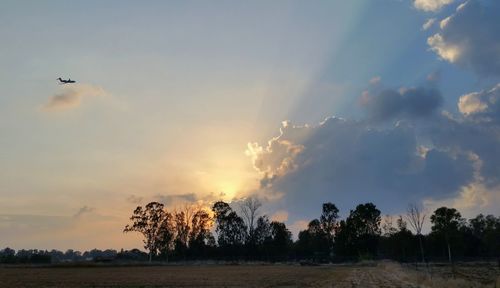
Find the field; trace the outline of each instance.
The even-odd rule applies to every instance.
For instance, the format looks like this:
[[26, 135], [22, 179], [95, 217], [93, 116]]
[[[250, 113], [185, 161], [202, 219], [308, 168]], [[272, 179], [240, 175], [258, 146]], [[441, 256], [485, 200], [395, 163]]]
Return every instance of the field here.
[[280, 265], [220, 265], [158, 266], [134, 266], [46, 267], [0, 267], [0, 287], [345, 287], [487, 287], [500, 287], [498, 266], [490, 265], [477, 265], [455, 269], [454, 278], [449, 267], [442, 266], [431, 268], [432, 273], [420, 271], [391, 262], [381, 262], [364, 265], [338, 265], [316, 266]]

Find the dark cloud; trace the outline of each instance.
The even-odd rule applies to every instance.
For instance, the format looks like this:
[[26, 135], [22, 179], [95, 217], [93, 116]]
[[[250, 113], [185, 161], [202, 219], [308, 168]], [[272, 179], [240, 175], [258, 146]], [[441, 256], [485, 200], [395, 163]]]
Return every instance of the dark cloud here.
[[361, 104], [366, 110], [371, 120], [384, 120], [398, 118], [417, 118], [429, 116], [433, 113], [442, 105], [443, 99], [441, 93], [435, 88], [418, 87], [416, 88], [402, 88], [397, 91], [393, 89], [387, 89], [379, 91], [365, 91], [362, 96]]
[[91, 213], [91, 212], [95, 211], [95, 208], [86, 206], [83, 206], [75, 213], [73, 217], [76, 218], [82, 217], [85, 214]]
[[[418, 144], [415, 130], [411, 126], [399, 124], [389, 128], [379, 129], [368, 126], [364, 123], [337, 118], [330, 118], [316, 126], [294, 126], [289, 124], [281, 129], [281, 135], [271, 140], [267, 147], [255, 148], [254, 163], [261, 161], [260, 167], [277, 167], [266, 165], [266, 162], [277, 163], [291, 157], [295, 166], [292, 170], [269, 169], [260, 171], [265, 173], [262, 181], [266, 183], [268, 192], [283, 192], [286, 205], [293, 211], [314, 211], [318, 203], [325, 201], [333, 201], [344, 207], [350, 207], [361, 202], [372, 201], [387, 209], [394, 209], [393, 200], [404, 203], [429, 197], [442, 198], [455, 195], [460, 188], [474, 179], [474, 162], [466, 152], [446, 150], [441, 147], [424, 147]], [[278, 141], [291, 143], [304, 147], [297, 155], [277, 153], [271, 148]]]
[[448, 61], [464, 68], [473, 70], [478, 74], [484, 76], [500, 76], [500, 20], [500, 1], [494, 0], [487, 1], [473, 0], [469, 0], [459, 6], [453, 14], [440, 22], [440, 28], [439, 32], [428, 38], [428, 43], [432, 50], [436, 52], [440, 57]]
[[96, 86], [89, 85], [85, 84], [70, 84], [72, 85], [62, 87], [59, 93], [50, 97], [48, 102], [42, 108], [47, 111], [64, 110], [77, 107], [81, 104], [82, 98], [87, 97], [100, 96], [107, 95], [103, 88]]
[[485, 184], [492, 187], [500, 184], [500, 155], [500, 127], [497, 122], [478, 122], [472, 119], [456, 119], [448, 117], [442, 117], [439, 121], [435, 121], [426, 134], [430, 137], [432, 142], [437, 145], [456, 151], [466, 151], [478, 158], [479, 174]]
[[[255, 168], [262, 173], [261, 188], [264, 193], [281, 196], [281, 206], [300, 215], [313, 217], [310, 211], [317, 211], [319, 202], [333, 201], [346, 210], [361, 202], [372, 201], [389, 213], [399, 212], [410, 202], [438, 203], [471, 208], [470, 205], [483, 205], [480, 207], [495, 207], [500, 199], [497, 195], [500, 187], [500, 92], [500, 83], [492, 88], [464, 95], [457, 101], [461, 114], [453, 115], [448, 112], [432, 113], [438, 106], [434, 100], [440, 92], [432, 89], [417, 89], [402, 91], [386, 90], [377, 94], [376, 104], [368, 102], [370, 118], [390, 119], [405, 118], [390, 126], [376, 121], [355, 121], [332, 117], [317, 125], [295, 126], [285, 121], [278, 136], [273, 138], [265, 145], [249, 144], [248, 152], [252, 157]], [[417, 120], [417, 116], [431, 121]]]

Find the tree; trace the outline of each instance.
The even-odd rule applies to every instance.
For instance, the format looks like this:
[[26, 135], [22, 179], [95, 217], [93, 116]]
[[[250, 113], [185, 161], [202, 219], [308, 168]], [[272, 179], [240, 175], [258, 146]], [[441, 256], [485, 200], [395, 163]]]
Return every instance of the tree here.
[[410, 203], [412, 204], [409, 204], [407, 209], [406, 218], [408, 222], [413, 229], [419, 240], [420, 252], [421, 252], [422, 262], [425, 262], [424, 250], [423, 245], [422, 239], [422, 235], [421, 233], [426, 216], [427, 215], [423, 213], [423, 210], [421, 206], [419, 206], [415, 203]]
[[218, 201], [213, 205], [212, 209], [215, 215], [216, 229], [218, 239], [218, 243], [220, 247], [227, 251], [232, 251], [233, 255], [238, 246], [242, 246], [247, 236], [247, 228], [243, 219], [234, 212], [230, 206], [226, 203], [222, 201]]
[[297, 247], [302, 256], [311, 257], [316, 261], [320, 261], [322, 262], [328, 259], [330, 255], [330, 244], [329, 239], [322, 228], [321, 221], [317, 219], [315, 219], [309, 222], [307, 230], [299, 231]]
[[354, 251], [358, 256], [371, 255], [375, 255], [377, 251], [378, 238], [380, 234], [381, 211], [377, 209], [375, 205], [371, 203], [367, 203], [358, 205], [355, 210], [351, 210], [350, 214], [346, 220], [341, 222], [337, 229], [335, 240], [336, 240], [336, 250], [338, 254], [342, 254], [348, 256], [353, 256]]
[[469, 220], [469, 226], [472, 234], [477, 240], [479, 248], [477, 247], [481, 255], [491, 255], [496, 257], [500, 256], [500, 219], [492, 215], [483, 216], [483, 214], [479, 214], [474, 218]]
[[256, 219], [258, 215], [257, 210], [261, 207], [261, 203], [258, 199], [253, 197], [249, 197], [249, 198], [244, 199], [242, 203], [240, 205], [240, 209], [243, 215], [245, 221], [248, 228], [248, 235], [250, 244], [254, 244], [255, 239], [254, 238], [254, 224]]
[[191, 230], [189, 236], [189, 248], [193, 253], [197, 254], [204, 253], [207, 246], [208, 246], [215, 241], [210, 231], [213, 221], [209, 214], [204, 209], [200, 209], [195, 212], [192, 218], [191, 225]]
[[433, 214], [430, 218], [432, 224], [433, 224], [431, 228], [433, 232], [439, 235], [442, 235], [445, 240], [447, 248], [448, 254], [448, 259], [451, 264], [452, 260], [452, 255], [451, 248], [450, 244], [451, 238], [457, 235], [460, 227], [463, 225], [464, 221], [460, 214], [457, 210], [453, 208], [442, 207], [435, 210]]
[[273, 252], [274, 259], [281, 259], [285, 258], [287, 253], [288, 249], [292, 243], [292, 235], [290, 231], [289, 231], [284, 223], [276, 221], [272, 221], [270, 224], [271, 235], [268, 238], [268, 245], [272, 247], [270, 250]]
[[157, 235], [157, 243], [158, 249], [161, 255], [165, 257], [168, 262], [170, 251], [174, 249], [174, 242], [176, 235], [174, 218], [171, 213], [165, 212], [163, 219], [159, 227]]
[[323, 232], [326, 237], [330, 247], [329, 246], [330, 253], [333, 247], [334, 237], [335, 228], [336, 228], [339, 210], [334, 203], [329, 202], [323, 204], [322, 209], [322, 213], [320, 217], [320, 225]]
[[260, 216], [257, 220], [256, 225], [256, 227], [254, 231], [255, 243], [258, 246], [262, 245], [267, 238], [271, 237], [271, 228], [269, 219], [265, 214], [264, 216]]
[[139, 206], [134, 210], [133, 214], [130, 218], [132, 224], [125, 227], [123, 231], [124, 233], [131, 232], [138, 232], [142, 234], [144, 238], [143, 240], [144, 246], [149, 252], [149, 260], [151, 263], [153, 255], [156, 255], [158, 250], [160, 241], [159, 242], [160, 229], [165, 218], [164, 204], [156, 202], [150, 202], [145, 207]]

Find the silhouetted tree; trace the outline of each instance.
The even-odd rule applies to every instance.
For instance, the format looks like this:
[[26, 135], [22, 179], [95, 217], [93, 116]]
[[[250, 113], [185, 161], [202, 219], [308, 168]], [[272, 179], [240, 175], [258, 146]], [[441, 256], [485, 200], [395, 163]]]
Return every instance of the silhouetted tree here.
[[212, 226], [213, 221], [209, 214], [205, 210], [201, 209], [194, 213], [191, 224], [191, 230], [189, 236], [189, 247], [192, 253], [196, 256], [196, 255], [200, 256], [205, 254], [208, 247], [214, 246], [215, 240], [210, 230]]
[[176, 227], [173, 215], [170, 213], [165, 211], [160, 224], [158, 228], [157, 237], [157, 246], [160, 253], [168, 262], [169, 259], [169, 255], [174, 248], [174, 242], [176, 235]]
[[413, 229], [419, 240], [419, 244], [420, 248], [422, 262], [425, 262], [424, 250], [423, 246], [422, 239], [423, 238], [421, 233], [426, 216], [423, 212], [423, 209], [415, 203], [410, 203], [407, 209], [407, 211], [406, 218], [408, 222]]
[[253, 197], [249, 197], [245, 199], [240, 204], [240, 209], [248, 229], [248, 237], [250, 242], [253, 243], [254, 241], [254, 228], [255, 220], [257, 219], [258, 215], [258, 214], [257, 210], [261, 207], [261, 203], [257, 198]]
[[[469, 225], [472, 235], [475, 239], [475, 246], [478, 249], [477, 254], [480, 255], [487, 255], [499, 257], [500, 255], [500, 217], [498, 218], [492, 215], [483, 216], [485, 215], [480, 214], [474, 218], [469, 220]], [[474, 245], [472, 242], [471, 245]]]
[[263, 244], [265, 240], [271, 237], [271, 228], [269, 218], [265, 215], [263, 215], [258, 218], [256, 222], [256, 226], [254, 231], [255, 237], [255, 244], [259, 246]]
[[449, 262], [452, 262], [452, 253], [450, 243], [452, 239], [456, 237], [459, 232], [459, 228], [464, 225], [464, 221], [460, 214], [457, 210], [453, 208], [442, 207], [435, 210], [433, 214], [430, 218], [432, 224], [433, 224], [431, 228], [433, 232], [440, 236], [445, 240], [447, 248]]
[[130, 218], [133, 224], [125, 226], [124, 232], [140, 232], [143, 236], [144, 248], [149, 251], [149, 261], [151, 261], [153, 256], [156, 255], [159, 247], [159, 234], [162, 223], [165, 218], [164, 204], [156, 202], [150, 202], [145, 207], [139, 206], [134, 210], [133, 214]]
[[276, 221], [272, 221], [270, 224], [270, 235], [265, 242], [265, 245], [269, 246], [272, 252], [274, 260], [283, 260], [287, 257], [288, 250], [293, 242], [292, 239], [292, 235], [290, 231], [289, 231], [284, 223]]
[[228, 204], [222, 201], [218, 201], [213, 205], [212, 209], [215, 215], [216, 229], [218, 244], [224, 251], [228, 252], [234, 257], [240, 247], [242, 247], [247, 236], [247, 228], [242, 218], [237, 215]]
[[339, 214], [339, 210], [334, 203], [329, 202], [323, 204], [322, 209], [322, 213], [320, 219], [320, 225], [324, 235], [327, 239], [326, 240], [329, 246], [328, 251], [329, 255], [332, 252], [334, 239], [334, 235], [335, 229], [337, 225], [337, 220], [339, 217], [338, 212]]
[[176, 253], [180, 256], [185, 257], [186, 252], [188, 247], [188, 238], [190, 230], [191, 219], [192, 210], [189, 208], [182, 211], [176, 211], [174, 215], [174, 219], [176, 232], [176, 236], [174, 242], [175, 249]]
[[315, 261], [323, 262], [329, 258], [330, 244], [329, 239], [322, 227], [320, 220], [315, 219], [309, 222], [307, 230], [300, 231], [298, 237], [298, 241], [296, 246], [301, 257], [311, 258]]
[[367, 203], [358, 205], [355, 210], [351, 210], [349, 216], [345, 221], [341, 221], [337, 229], [335, 240], [336, 240], [336, 252], [340, 255], [351, 256], [355, 256], [354, 253], [358, 256], [375, 256], [377, 251], [378, 238], [381, 232], [380, 229], [380, 220], [381, 222], [380, 212], [373, 203]]

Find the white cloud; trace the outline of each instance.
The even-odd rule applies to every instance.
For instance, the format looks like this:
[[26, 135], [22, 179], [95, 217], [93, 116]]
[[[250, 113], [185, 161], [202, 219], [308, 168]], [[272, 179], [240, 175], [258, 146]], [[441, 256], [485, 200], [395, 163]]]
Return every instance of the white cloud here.
[[500, 75], [500, 20], [500, 1], [489, 1], [484, 2], [476, 0], [469, 0], [458, 7], [454, 13], [440, 21], [440, 30], [426, 40], [431, 50], [435, 52], [440, 58], [464, 68], [472, 70], [482, 76]]
[[454, 0], [414, 0], [414, 7], [420, 10], [426, 11], [429, 12], [435, 12], [439, 10], [443, 7], [454, 2]]
[[288, 216], [289, 216], [288, 212], [285, 210], [279, 210], [272, 214], [270, 218], [272, 221], [285, 222], [288, 220]]
[[485, 91], [475, 92], [464, 95], [459, 98], [458, 107], [460, 112], [471, 119], [473, 119], [476, 121], [484, 121], [488, 122], [495, 121], [500, 122], [500, 83], [499, 83], [491, 89]]
[[485, 110], [488, 106], [487, 104], [481, 101], [480, 96], [481, 94], [477, 92], [473, 92], [475, 93], [470, 93], [462, 96], [459, 98], [458, 107], [460, 112], [465, 115], [468, 115], [480, 112]]
[[427, 20], [422, 26], [422, 30], [425, 30], [423, 31], [430, 29], [434, 24], [436, 20], [436, 18], [431, 18]]
[[442, 35], [438, 33], [428, 38], [427, 41], [428, 44], [434, 52], [436, 52], [441, 58], [450, 62], [455, 63], [462, 53], [461, 49], [462, 49], [460, 45], [449, 43], [444, 40]]

